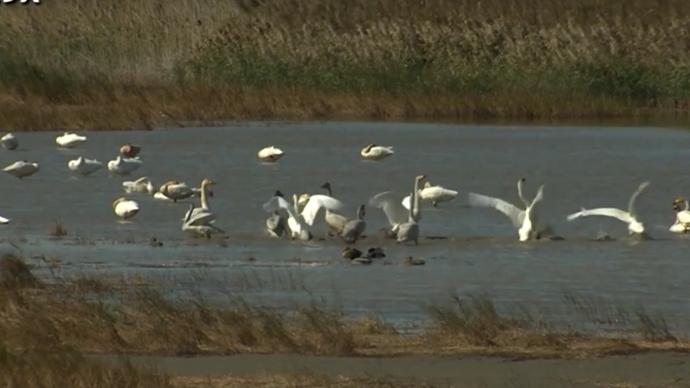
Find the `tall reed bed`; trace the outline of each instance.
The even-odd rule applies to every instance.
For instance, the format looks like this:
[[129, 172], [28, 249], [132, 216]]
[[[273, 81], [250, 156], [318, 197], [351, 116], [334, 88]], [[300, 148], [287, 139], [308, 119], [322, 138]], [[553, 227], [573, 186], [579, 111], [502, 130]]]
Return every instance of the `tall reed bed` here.
[[[15, 109], [0, 115], [0, 122], [21, 127], [32, 109], [26, 103], [39, 101], [55, 108], [77, 126], [103, 119], [105, 127], [161, 125], [161, 112], [178, 120], [203, 120], [287, 117], [437, 118], [458, 119], [475, 117], [516, 118], [554, 118], [665, 115], [686, 118], [690, 91], [690, 11], [683, 0], [587, 0], [576, 2], [564, 0], [425, 0], [351, 0], [296, 0], [276, 1], [258, 0], [92, 1], [63, 0], [34, 7], [7, 7], [0, 16], [0, 98]], [[68, 125], [55, 110], [38, 115], [43, 123]]]

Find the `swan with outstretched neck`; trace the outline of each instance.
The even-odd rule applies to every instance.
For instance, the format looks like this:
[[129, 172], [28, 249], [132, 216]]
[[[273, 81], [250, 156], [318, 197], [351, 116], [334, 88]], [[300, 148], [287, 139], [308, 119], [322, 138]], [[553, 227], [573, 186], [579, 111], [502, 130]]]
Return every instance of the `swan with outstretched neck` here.
[[212, 187], [216, 184], [212, 179], [204, 178], [201, 183], [200, 188], [200, 207], [195, 207], [191, 204], [183, 219], [182, 228], [183, 231], [193, 233], [199, 236], [203, 236], [208, 238], [215, 233], [224, 233], [224, 231], [214, 225], [215, 219], [215, 215], [210, 209], [207, 197], [212, 191]]
[[408, 211], [408, 221], [401, 224], [398, 227], [396, 238], [398, 243], [413, 242], [417, 245], [419, 236], [419, 222], [421, 215], [421, 211], [419, 207], [419, 194], [418, 192], [420, 184], [426, 177], [425, 175], [417, 175], [414, 180], [413, 190], [411, 194], [411, 205]]
[[539, 233], [535, 208], [536, 205], [543, 200], [543, 193], [544, 185], [540, 186], [535, 196], [531, 202], [527, 200], [524, 195], [522, 186], [526, 178], [520, 178], [517, 183], [517, 190], [519, 199], [525, 207], [524, 209], [518, 207], [502, 199], [475, 193], [468, 193], [468, 201], [471, 206], [492, 208], [500, 212], [509, 218], [518, 231], [518, 238], [520, 242], [524, 242], [533, 239], [539, 238]]
[[645, 229], [644, 224], [639, 219], [634, 205], [639, 195], [649, 186], [649, 182], [643, 182], [632, 195], [629, 201], [627, 211], [615, 208], [609, 208], [583, 209], [580, 211], [566, 216], [569, 222], [581, 217], [594, 216], [601, 216], [615, 218], [627, 224], [629, 234], [634, 235], [640, 235], [644, 233]]

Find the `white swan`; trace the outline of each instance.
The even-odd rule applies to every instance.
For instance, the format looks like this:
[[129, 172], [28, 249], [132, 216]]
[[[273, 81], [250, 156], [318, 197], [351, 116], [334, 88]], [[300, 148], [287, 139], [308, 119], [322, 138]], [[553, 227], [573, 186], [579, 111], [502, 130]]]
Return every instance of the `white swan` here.
[[110, 160], [107, 164], [108, 171], [115, 174], [124, 175], [128, 174], [140, 168], [143, 163], [140, 158], [123, 158], [122, 156], [118, 155], [115, 160]]
[[[159, 191], [165, 198], [175, 201], [186, 199], [198, 193], [201, 193], [201, 190], [193, 188], [189, 186], [184, 182], [177, 181], [173, 180], [174, 181], [169, 181], [162, 184]], [[212, 190], [209, 189], [209, 195], [212, 196], [213, 194]]]
[[[342, 232], [344, 227], [348, 221], [348, 218], [336, 212], [326, 208], [324, 219], [326, 223], [329, 227], [329, 234], [334, 235], [340, 235]], [[326, 182], [320, 187], [326, 189], [328, 196], [333, 197], [331, 184], [328, 182]]]
[[218, 233], [224, 233], [224, 231], [212, 224], [215, 222], [215, 215], [211, 212], [207, 197], [207, 196], [215, 182], [208, 178], [204, 178], [201, 184], [200, 207], [195, 207], [191, 204], [183, 219], [182, 228], [183, 231], [192, 233], [198, 236], [202, 236], [208, 238], [213, 234]]
[[567, 220], [571, 221], [581, 217], [592, 216], [602, 216], [615, 218], [623, 222], [628, 224], [628, 228], [629, 234], [640, 234], [644, 233], [644, 224], [638, 220], [634, 205], [637, 198], [649, 185], [649, 182], [643, 182], [632, 195], [629, 201], [628, 207], [628, 211], [615, 208], [600, 208], [587, 210], [585, 209], [567, 216]]
[[[414, 209], [412, 205], [409, 209], [404, 207], [398, 197], [392, 191], [388, 191], [377, 194], [368, 201], [371, 206], [382, 210], [386, 216], [390, 226], [385, 232], [388, 237], [397, 237], [400, 225], [410, 222], [411, 214], [414, 213], [415, 222], [419, 222], [421, 215], [418, 208]], [[416, 194], [419, 191], [419, 183], [426, 177], [423, 175], [415, 177], [415, 186]], [[413, 203], [417, 195], [411, 195]]]
[[12, 221], [10, 219], [0, 216], [0, 224], [8, 224]]
[[360, 154], [364, 159], [378, 161], [390, 156], [394, 154], [393, 146], [381, 146], [374, 144], [369, 144], [361, 150]]
[[686, 233], [690, 232], [690, 206], [688, 202], [685, 198], [681, 197], [676, 197], [673, 202], [673, 209], [676, 213], [676, 221], [668, 230], [674, 233]]
[[[456, 198], [458, 194], [458, 192], [454, 190], [448, 189], [438, 185], [433, 186], [430, 182], [426, 181], [424, 187], [419, 192], [419, 201], [425, 203], [431, 203], [433, 207], [437, 207], [440, 202], [445, 202], [450, 201]], [[411, 200], [411, 196], [407, 195], [403, 200], [402, 203], [406, 209], [410, 209]]]
[[156, 191], [152, 183], [148, 177], [141, 177], [134, 181], [126, 181], [122, 182], [122, 187], [126, 193], [147, 193], [153, 196]]
[[257, 158], [264, 162], [275, 162], [284, 156], [283, 150], [274, 146], [269, 146], [264, 148], [263, 148], [257, 152]]
[[298, 197], [295, 193], [293, 196], [293, 204], [288, 203], [282, 196], [275, 196], [263, 205], [264, 210], [269, 213], [278, 212], [285, 212], [287, 215], [287, 223], [293, 239], [299, 239], [304, 241], [312, 239], [312, 235], [309, 229], [313, 224], [320, 209], [324, 208], [332, 210], [337, 210], [343, 207], [341, 202], [334, 198], [324, 195], [311, 195], [301, 212], [299, 210]]
[[18, 141], [14, 134], [10, 133], [6, 134], [0, 138], [0, 144], [4, 148], [8, 150], [15, 150], [18, 146]]
[[399, 225], [396, 237], [397, 243], [414, 242], [416, 246], [418, 244], [419, 230], [419, 221], [421, 216], [421, 212], [419, 206], [419, 184], [427, 177], [424, 175], [420, 175], [415, 177], [412, 194], [411, 205], [409, 210], [408, 208], [408, 221]]
[[518, 230], [519, 241], [523, 242], [532, 239], [538, 238], [537, 222], [536, 218], [535, 209], [536, 204], [543, 200], [543, 191], [544, 185], [540, 186], [537, 193], [532, 201], [528, 202], [524, 197], [522, 191], [522, 185], [526, 179], [522, 178], [517, 182], [519, 200], [526, 206], [524, 210], [501, 199], [474, 193], [469, 193], [468, 198], [470, 206], [493, 208], [507, 216]]
[[39, 171], [39, 164], [34, 162], [29, 162], [24, 160], [22, 161], [18, 161], [12, 164], [5, 167], [3, 171], [8, 173], [20, 179], [26, 177], [30, 176], [34, 174]]
[[65, 132], [64, 134], [57, 137], [56, 142], [60, 147], [67, 148], [73, 148], [86, 141], [88, 137], [69, 132]]
[[79, 158], [72, 160], [68, 161], [67, 166], [70, 171], [77, 172], [85, 176], [90, 174], [102, 168], [102, 163], [95, 159], [88, 159], [81, 156]]
[[136, 201], [130, 200], [124, 197], [120, 197], [113, 202], [112, 205], [114, 213], [119, 217], [126, 220], [131, 218], [135, 216], [139, 212], [140, 208]]

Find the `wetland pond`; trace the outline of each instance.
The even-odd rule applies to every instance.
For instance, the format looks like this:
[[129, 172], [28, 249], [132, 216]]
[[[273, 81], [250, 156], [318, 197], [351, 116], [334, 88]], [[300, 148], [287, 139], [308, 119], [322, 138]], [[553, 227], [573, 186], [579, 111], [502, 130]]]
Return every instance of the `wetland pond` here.
[[[55, 132], [19, 133], [20, 149], [0, 152], [2, 166], [23, 159], [40, 162], [40, 173], [21, 181], [7, 174], [0, 175], [1, 214], [14, 222], [0, 228], [2, 251], [18, 248], [42, 276], [98, 275], [136, 277], [154, 281], [174, 296], [200, 292], [211, 302], [222, 303], [237, 296], [265, 306], [289, 309], [297, 303], [316, 300], [340, 306], [350, 316], [374, 313], [399, 324], [416, 324], [426, 321], [425, 304], [448, 301], [449, 295], [487, 294], [500, 309], [528, 309], [554, 323], [571, 324], [573, 307], [567, 295], [579, 295], [587, 302], [590, 315], [606, 315], [617, 309], [643, 309], [663, 316], [676, 331], [690, 327], [690, 239], [666, 231], [676, 216], [670, 207], [675, 196], [690, 195], [690, 131], [647, 127], [490, 126], [406, 123], [239, 123], [228, 127], [85, 133], [89, 140], [77, 149], [56, 149]], [[343, 213], [354, 217], [357, 206], [378, 192], [392, 190], [401, 195], [410, 191], [414, 175], [425, 173], [430, 182], [460, 191], [457, 200], [423, 210], [420, 246], [399, 246], [380, 237], [377, 231], [387, 223], [381, 210], [367, 208], [367, 238], [357, 243], [359, 249], [381, 245], [388, 256], [368, 266], [353, 265], [341, 257], [342, 241], [329, 239], [304, 242], [270, 239], [264, 232], [263, 204], [278, 188], [284, 193], [322, 192], [321, 183], [331, 181], [334, 195], [347, 205]], [[132, 222], [117, 222], [110, 203], [122, 194], [121, 181], [149, 176], [156, 186], [172, 178], [196, 185], [206, 176], [217, 182], [211, 202], [219, 226], [228, 232], [225, 239], [191, 239], [180, 230], [180, 221], [190, 202], [167, 203], [143, 194], [131, 195], [143, 208]], [[541, 215], [564, 240], [518, 243], [516, 231], [504, 216], [492, 210], [467, 207], [469, 191], [500, 197], [517, 204], [515, 181], [525, 176], [527, 194], [531, 199], [540, 183], [546, 183]], [[627, 237], [627, 227], [618, 221], [593, 217], [567, 222], [565, 216], [584, 207], [627, 207], [629, 196], [646, 179], [652, 183], [636, 204], [651, 239], [642, 241]], [[67, 161], [81, 155], [105, 162], [114, 158], [120, 145], [129, 142], [142, 146], [143, 167], [130, 177], [112, 176], [104, 169], [88, 177], [76, 176], [66, 168]], [[378, 163], [361, 160], [360, 149], [370, 143], [395, 146], [395, 155]], [[257, 149], [274, 144], [287, 153], [277, 164], [262, 164], [255, 159]], [[59, 239], [48, 234], [57, 219], [69, 233]], [[408, 255], [426, 260], [425, 266], [401, 265]], [[313, 232], [318, 238], [327, 235], [322, 220]], [[40, 257], [61, 262], [52, 272]], [[595, 241], [602, 232], [614, 237], [613, 241]], [[148, 241], [155, 236], [164, 246], [152, 247]]]

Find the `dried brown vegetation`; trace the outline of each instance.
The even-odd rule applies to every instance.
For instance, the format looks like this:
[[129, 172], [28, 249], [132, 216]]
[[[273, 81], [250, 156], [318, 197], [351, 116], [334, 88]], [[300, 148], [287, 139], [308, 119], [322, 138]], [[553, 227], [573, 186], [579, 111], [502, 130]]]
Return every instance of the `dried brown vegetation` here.
[[199, 296], [173, 301], [164, 297], [158, 289], [144, 282], [80, 277], [69, 279], [36, 279], [22, 260], [7, 256], [0, 261], [0, 344], [10, 353], [42, 354], [60, 352], [67, 348], [80, 352], [179, 355], [289, 352], [293, 353], [323, 355], [470, 354], [498, 355], [528, 357], [575, 357], [636, 352], [650, 350], [688, 350], [690, 343], [672, 336], [665, 322], [656, 318], [640, 318], [641, 330], [638, 335], [625, 334], [604, 336], [549, 330], [535, 321], [511, 318], [498, 312], [490, 299], [484, 296], [454, 298], [452, 304], [429, 306], [432, 327], [404, 335], [374, 315], [355, 320], [346, 319], [339, 310], [314, 303], [297, 307], [290, 313], [280, 313], [270, 309], [252, 306], [242, 300], [220, 307], [209, 305]]
[[14, 7], [3, 10], [0, 22], [0, 126], [19, 129], [72, 128], [146, 128], [233, 119], [318, 118], [400, 119], [539, 119], [606, 118], [687, 120], [690, 89], [690, 13], [684, 0], [614, 0], [610, 1], [526, 0], [433, 0], [421, 2], [413, 0], [296, 0], [124, 1], [68, 0], [42, 3], [40, 7]]

